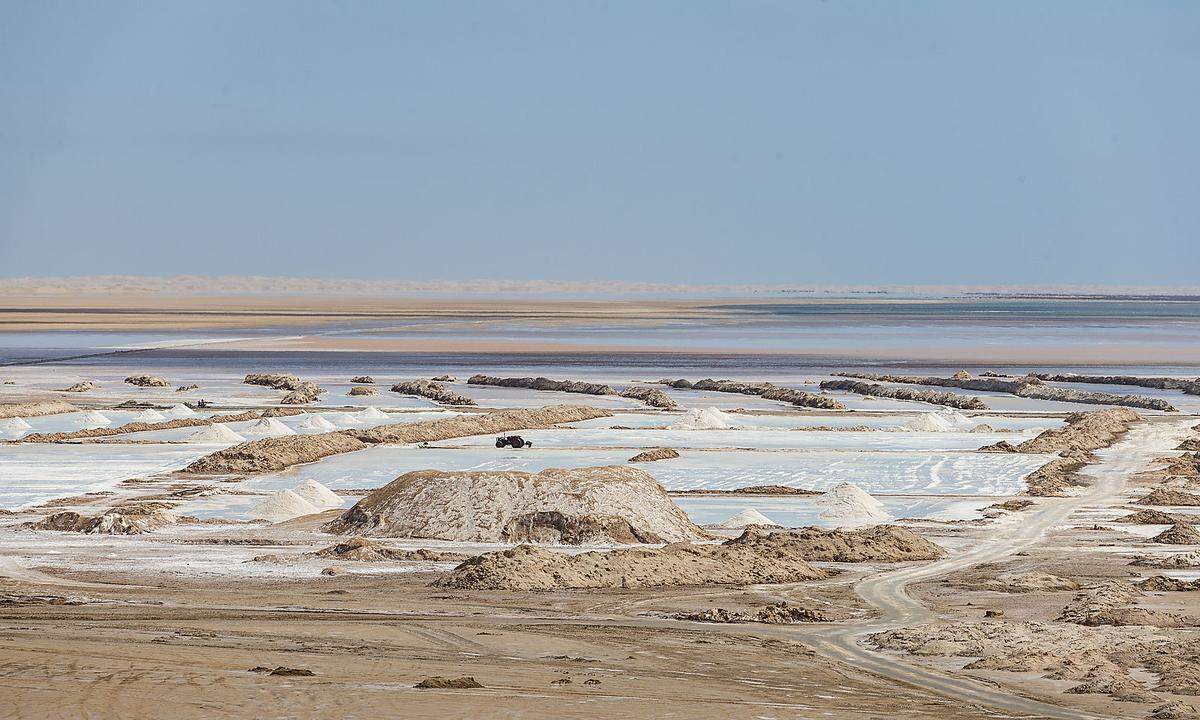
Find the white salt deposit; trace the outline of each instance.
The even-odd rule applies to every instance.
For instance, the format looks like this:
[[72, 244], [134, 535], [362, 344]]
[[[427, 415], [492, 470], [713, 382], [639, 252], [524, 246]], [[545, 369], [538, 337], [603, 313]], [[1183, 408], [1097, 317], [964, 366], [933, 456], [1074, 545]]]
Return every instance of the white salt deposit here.
[[163, 415], [168, 418], [175, 419], [193, 417], [197, 414], [192, 409], [182, 404], [176, 404], [164, 412]]
[[295, 431], [275, 418], [263, 418], [244, 430], [241, 434], [247, 437], [263, 438], [264, 437], [279, 437], [291, 435], [296, 435]]
[[747, 508], [721, 522], [714, 525], [713, 527], [730, 529], [737, 529], [746, 527], [751, 525], [768, 526], [776, 526], [778, 524], [768, 518], [754, 508]]
[[310, 415], [297, 425], [298, 428], [302, 430], [325, 432], [335, 430], [336, 426], [320, 415]]
[[106, 426], [111, 424], [112, 420], [102, 413], [93, 410], [83, 413], [80, 419], [84, 428], [92, 428]]
[[325, 510], [340, 507], [344, 504], [342, 498], [317, 481], [308, 479], [291, 490], [318, 510]]
[[147, 409], [134, 416], [131, 421], [136, 422], [155, 423], [164, 421], [166, 418], [160, 413], [153, 409]]
[[248, 514], [252, 519], [262, 519], [271, 522], [280, 522], [302, 516], [320, 512], [320, 510], [291, 490], [284, 490], [268, 496], [260, 503], [251, 509]]
[[716, 430], [729, 429], [733, 427], [730, 416], [714, 407], [688, 410], [678, 421], [667, 427], [672, 430]]
[[822, 508], [819, 518], [833, 522], [838, 526], [854, 526], [878, 524], [893, 519], [882, 503], [852, 483], [840, 483], [813, 501], [815, 506]]
[[370, 407], [356, 413], [356, 417], [360, 420], [369, 421], [388, 419], [390, 415], [374, 407]]
[[950, 420], [935, 411], [918, 415], [902, 424], [905, 429], [920, 432], [951, 432], [956, 430], [956, 427]]
[[946, 407], [941, 410], [937, 414], [956, 428], [963, 429], [970, 429], [975, 424], [970, 418], [950, 407]]
[[232, 430], [227, 426], [221, 423], [214, 423], [187, 437], [187, 442], [192, 443], [233, 444], [245, 442], [245, 438]]
[[326, 416], [334, 426], [341, 427], [358, 426], [364, 424], [356, 417], [356, 413], [351, 413], [341, 412], [339, 413], [331, 413]]
[[31, 429], [32, 426], [20, 417], [14, 417], [12, 418], [0, 419], [0, 430], [13, 431], [22, 431]]

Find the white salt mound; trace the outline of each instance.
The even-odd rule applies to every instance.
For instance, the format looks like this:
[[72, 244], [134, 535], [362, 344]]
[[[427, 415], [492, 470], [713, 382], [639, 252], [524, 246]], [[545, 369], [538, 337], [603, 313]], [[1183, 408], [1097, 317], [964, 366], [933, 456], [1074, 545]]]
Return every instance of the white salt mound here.
[[166, 419], [162, 414], [153, 409], [148, 409], [141, 412], [132, 418], [132, 422], [139, 422], [152, 423], [161, 422]]
[[249, 511], [249, 516], [254, 519], [260, 519], [275, 523], [306, 515], [318, 513], [320, 510], [291, 490], [284, 490], [267, 496], [264, 500]]
[[175, 419], [193, 417], [197, 414], [192, 409], [182, 404], [176, 404], [164, 412], [163, 415], [168, 418]]
[[29, 430], [32, 426], [20, 417], [12, 417], [14, 418], [0, 419], [0, 429], [12, 431], [18, 431]]
[[352, 413], [348, 413], [343, 412], [339, 413], [332, 413], [326, 416], [331, 422], [333, 426], [342, 427], [356, 426], [364, 424]]
[[730, 416], [714, 407], [702, 409], [690, 409], [676, 422], [667, 427], [672, 430], [696, 430], [729, 429], [733, 427]]
[[718, 528], [737, 529], [746, 527], [751, 525], [768, 526], [777, 526], [778, 524], [771, 520], [755, 509], [751, 508], [748, 508], [713, 526]]
[[957, 429], [955, 425], [949, 420], [938, 413], [933, 412], [919, 414], [902, 425], [906, 429], [919, 432], [951, 432]]
[[356, 417], [361, 420], [370, 421], [390, 418], [388, 414], [374, 407], [370, 407], [356, 413]]
[[235, 444], [245, 442], [245, 438], [232, 430], [227, 426], [221, 423], [214, 423], [187, 437], [187, 441], [191, 443]]
[[260, 438], [267, 437], [279, 437], [291, 435], [296, 435], [295, 431], [275, 418], [263, 418], [242, 432], [243, 436]]
[[80, 419], [84, 428], [92, 428], [110, 425], [112, 421], [105, 415], [97, 411], [92, 410], [84, 413]]
[[838, 526], [874, 525], [891, 520], [892, 516], [885, 510], [883, 504], [857, 486], [850, 483], [841, 483], [814, 500], [814, 505], [824, 510], [818, 516], [823, 519], [832, 521]]
[[336, 426], [323, 417], [316, 415], [311, 415], [303, 420], [297, 427], [302, 430], [327, 432], [336, 429]]
[[344, 504], [342, 498], [320, 483], [310, 479], [296, 486], [291, 491], [319, 510], [325, 510], [340, 507]]
[[975, 423], [970, 418], [959, 412], [955, 408], [947, 407], [939, 411], [938, 414], [956, 428], [968, 429], [974, 427]]

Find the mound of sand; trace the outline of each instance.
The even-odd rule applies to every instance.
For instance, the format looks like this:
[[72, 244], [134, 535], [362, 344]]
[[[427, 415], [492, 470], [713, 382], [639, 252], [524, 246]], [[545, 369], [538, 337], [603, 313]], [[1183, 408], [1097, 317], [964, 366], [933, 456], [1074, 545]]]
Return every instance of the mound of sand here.
[[1190, 525], [1177, 524], [1159, 534], [1151, 538], [1151, 542], [1162, 544], [1185, 545], [1200, 545], [1200, 533]]
[[446, 562], [461, 562], [471, 557], [465, 553], [433, 551], [426, 549], [409, 550], [392, 548], [375, 541], [361, 537], [354, 537], [311, 554], [315, 557], [360, 562], [403, 561]]
[[250, 518], [266, 520], [273, 523], [281, 522], [302, 516], [319, 513], [323, 509], [317, 508], [292, 490], [284, 490], [269, 495], [249, 511]]
[[852, 483], [841, 483], [813, 501], [816, 506], [823, 509], [819, 516], [840, 526], [856, 526], [878, 524], [892, 519], [891, 515], [887, 512], [882, 503]]
[[259, 420], [240, 434], [248, 438], [258, 438], [281, 437], [295, 435], [295, 431], [275, 418], [264, 418]]
[[680, 454], [675, 450], [671, 448], [656, 448], [638, 454], [630, 458], [627, 462], [634, 463], [649, 462], [662, 460], [679, 458]]
[[422, 471], [408, 473], [363, 498], [345, 514], [325, 526], [326, 532], [394, 537], [433, 538], [465, 542], [528, 542], [578, 544], [603, 543], [652, 543], [699, 539], [707, 537], [669, 498], [664, 489], [646, 472], [621, 465], [566, 470], [551, 468], [535, 474], [511, 471], [450, 472]]
[[1129, 565], [1164, 569], [1192, 568], [1200, 567], [1200, 552], [1187, 552], [1167, 555], [1147, 556], [1139, 557], [1132, 561]]
[[132, 503], [111, 509], [99, 515], [89, 517], [70, 511], [55, 513], [37, 522], [28, 524], [32, 529], [77, 532], [88, 534], [127, 535], [147, 533], [178, 522], [178, 518], [172, 511], [172, 507], [169, 503], [146, 502], [144, 503]]
[[746, 623], [789, 624], [813, 622], [831, 622], [841, 618], [836, 614], [825, 610], [794, 605], [783, 601], [775, 604], [764, 606], [752, 611], [733, 611], [722, 608], [712, 608], [706, 611], [691, 613], [677, 613], [670, 616], [675, 619], [697, 622], [722, 623]]
[[111, 419], [102, 413], [94, 410], [84, 412], [80, 419], [84, 427], [90, 428], [106, 426], [111, 424]]
[[688, 410], [678, 421], [667, 426], [669, 430], [700, 430], [731, 429], [733, 426], [732, 417], [714, 407]]
[[291, 490], [310, 504], [322, 511], [340, 507], [344, 504], [342, 498], [317, 481], [310, 479], [304, 481]]
[[0, 419], [19, 417], [31, 417], [74, 412], [79, 412], [79, 408], [69, 403], [59, 400], [43, 400], [20, 403], [6, 403], [0, 404]]
[[466, 406], [475, 405], [475, 400], [447, 389], [440, 383], [428, 380], [418, 379], [419, 380], [404, 381], [397, 383], [391, 387], [391, 391], [396, 393], [424, 397], [443, 404], [458, 406]]
[[92, 391], [100, 386], [92, 380], [82, 380], [63, 390], [63, 392], [72, 392], [79, 393]]
[[300, 430], [323, 432], [329, 432], [337, 429], [338, 427], [325, 418], [319, 415], [311, 415], [300, 422], [297, 426]]
[[371, 421], [389, 419], [390, 416], [386, 413], [374, 407], [370, 407], [356, 413], [356, 417], [362, 421]]
[[746, 508], [727, 519], [711, 527], [726, 529], [739, 529], [751, 526], [774, 527], [781, 527], [754, 508]]
[[361, 386], [353, 386], [347, 393], [348, 396], [373, 396], [377, 394], [377, 390], [373, 387]]
[[1158, 525], [1191, 524], [1200, 524], [1200, 515], [1189, 515], [1181, 513], [1168, 513], [1161, 511], [1148, 509], [1135, 512], [1117, 519], [1115, 522], [1127, 524]]
[[547, 391], [553, 391], [597, 395], [614, 395], [618, 393], [610, 386], [602, 384], [568, 380], [564, 381], [553, 380], [542, 377], [501, 378], [478, 374], [468, 378], [468, 385], [485, 385], [505, 387], [514, 387]]
[[1002, 574], [995, 578], [989, 578], [956, 583], [956, 585], [974, 590], [983, 590], [1014, 594], [1041, 592], [1075, 591], [1080, 589], [1080, 585], [1076, 581], [1040, 571], [1033, 571], [1022, 573], [1010, 573]]
[[1135, 504], [1154, 506], [1200, 506], [1200, 495], [1164, 488], [1155, 488], [1147, 495], [1135, 501]]
[[929, 412], [920, 414], [905, 422], [902, 427], [908, 430], [920, 432], [952, 432], [958, 429], [955, 424], [939, 413], [935, 412]]
[[139, 387], [169, 387], [171, 383], [160, 377], [148, 375], [135, 375], [124, 378], [124, 382]]
[[1066, 427], [1045, 430], [1036, 437], [1016, 445], [1017, 451], [1027, 453], [1058, 453], [1071, 450], [1080, 450], [1089, 451], [1107, 447], [1127, 431], [1130, 424], [1143, 419], [1136, 412], [1127, 408], [1111, 408], [1109, 409], [1071, 414], [1066, 417]]
[[375, 384], [375, 379], [371, 376], [355, 376], [350, 379], [350, 383], [365, 384]]
[[160, 413], [153, 409], [145, 409], [132, 418], [131, 423], [156, 423], [165, 421], [167, 419]]
[[181, 404], [177, 404], [162, 413], [165, 418], [174, 419], [193, 417], [197, 414], [192, 409], [185, 405]]
[[358, 450], [377, 443], [414, 444], [475, 435], [490, 435], [522, 429], [550, 428], [562, 423], [569, 423], [611, 416], [610, 412], [583, 406], [553, 406], [537, 409], [510, 410], [464, 415], [413, 423], [388, 424], [362, 430], [347, 430], [302, 436], [263, 439], [208, 455], [187, 467], [186, 471], [200, 473], [246, 473], [276, 471], [298, 464], [314, 461], [331, 455]]
[[246, 438], [238, 434], [222, 423], [214, 423], [188, 436], [187, 442], [192, 443], [203, 444], [207, 443], [216, 444], [235, 444], [245, 442]]
[[842, 562], [918, 560], [933, 559], [944, 554], [941, 548], [903, 528], [884, 526], [858, 532], [826, 531], [815, 528], [767, 534], [750, 527], [740, 537], [718, 544], [671, 543], [660, 549], [627, 549], [570, 555], [528, 545], [472, 558], [433, 584], [439, 587], [469, 589], [522, 589], [651, 587], [726, 584], [738, 585], [787, 583], [828, 577], [826, 572], [810, 565], [809, 561], [837, 561]]
[[669, 396], [659, 389], [645, 386], [635, 385], [628, 388], [619, 394], [623, 397], [639, 400], [651, 407], [673, 410], [677, 407], [676, 402]]
[[1098, 626], [1102, 625], [1121, 626], [1142, 625], [1163, 628], [1193, 627], [1200, 623], [1200, 619], [1173, 613], [1130, 606], [1144, 594], [1138, 588], [1123, 580], [1111, 580], [1090, 591], [1078, 594], [1061, 612], [1058, 621], [1088, 626]]

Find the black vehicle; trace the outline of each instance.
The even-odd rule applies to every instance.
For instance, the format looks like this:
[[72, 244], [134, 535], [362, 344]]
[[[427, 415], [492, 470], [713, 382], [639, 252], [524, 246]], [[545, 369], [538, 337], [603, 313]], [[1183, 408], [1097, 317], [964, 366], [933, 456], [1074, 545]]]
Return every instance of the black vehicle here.
[[517, 449], [532, 446], [532, 442], [526, 440], [519, 436], [501, 436], [496, 438], [495, 444], [497, 448], [511, 447]]

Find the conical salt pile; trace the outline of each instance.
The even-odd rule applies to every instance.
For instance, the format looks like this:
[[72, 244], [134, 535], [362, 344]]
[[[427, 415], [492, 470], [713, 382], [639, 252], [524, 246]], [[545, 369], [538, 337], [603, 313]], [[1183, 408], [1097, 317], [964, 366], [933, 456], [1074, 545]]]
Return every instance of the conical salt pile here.
[[214, 423], [187, 437], [187, 441], [191, 443], [234, 444], [245, 442], [245, 438], [233, 431], [225, 425], [221, 423]]
[[947, 407], [937, 412], [937, 414], [947, 421], [953, 426], [957, 428], [968, 428], [973, 427], [975, 423], [968, 417], [951, 407]]
[[938, 413], [934, 412], [923, 413], [905, 422], [903, 426], [906, 429], [919, 432], [951, 432], [957, 429], [955, 425], [949, 420]]
[[268, 496], [260, 503], [249, 511], [249, 517], [257, 519], [262, 519], [271, 522], [282, 522], [293, 518], [320, 512], [320, 510], [291, 490], [285, 490]]
[[20, 417], [14, 417], [12, 418], [0, 419], [0, 430], [18, 431], [29, 430], [32, 426]]
[[355, 414], [359, 420], [369, 421], [380, 420], [389, 418], [388, 414], [374, 407], [369, 407]]
[[882, 503], [855, 485], [848, 483], [841, 483], [814, 500], [814, 505], [824, 510], [818, 516], [823, 519], [832, 521], [839, 526], [850, 526], [880, 524], [893, 518], [886, 510]]
[[730, 417], [715, 407], [710, 407], [703, 409], [694, 409], [688, 410], [681, 419], [667, 427], [672, 430], [695, 430], [730, 429], [732, 425]]
[[192, 409], [182, 404], [177, 404], [166, 410], [163, 414], [166, 418], [177, 419], [190, 417], [194, 417], [196, 414]]
[[132, 422], [156, 423], [164, 421], [165, 417], [160, 413], [153, 409], [146, 409], [132, 418]]
[[325, 432], [335, 430], [336, 426], [320, 415], [311, 415], [303, 420], [297, 427], [301, 430]]
[[364, 424], [356, 417], [356, 413], [331, 413], [326, 416], [334, 426], [341, 427], [358, 426]]
[[84, 413], [80, 419], [83, 427], [88, 428], [100, 427], [110, 425], [112, 421], [105, 415], [97, 411], [92, 410]]
[[342, 498], [318, 482], [310, 479], [303, 482], [291, 490], [293, 492], [319, 510], [323, 510], [340, 507], [344, 504]]
[[262, 418], [241, 433], [241, 434], [247, 437], [254, 437], [258, 438], [267, 437], [279, 437], [291, 435], [295, 435], [297, 433], [286, 425], [275, 418]]
[[713, 526], [719, 528], [738, 529], [753, 525], [762, 526], [778, 526], [778, 524], [768, 518], [755, 509], [751, 508], [746, 508], [729, 518]]

